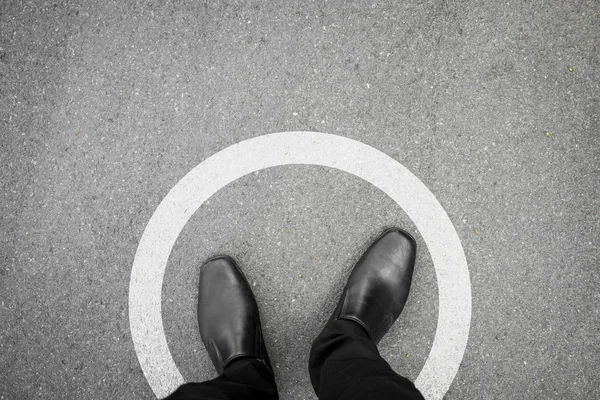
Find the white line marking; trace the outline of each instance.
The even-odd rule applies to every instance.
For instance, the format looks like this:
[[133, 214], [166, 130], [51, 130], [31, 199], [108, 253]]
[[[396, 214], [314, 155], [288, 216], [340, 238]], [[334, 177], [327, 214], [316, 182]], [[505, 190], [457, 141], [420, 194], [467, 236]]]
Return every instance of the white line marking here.
[[176, 239], [191, 216], [211, 196], [226, 185], [252, 172], [275, 166], [293, 164], [319, 165], [338, 169], [355, 175], [376, 186], [398, 203], [412, 220], [426, 243], [434, 263], [439, 291], [439, 310], [436, 334], [429, 356], [415, 383], [427, 399], [442, 399], [450, 386], [458, 370], [467, 344], [471, 315], [471, 288], [468, 267], [459, 238], [448, 216], [436, 198], [420, 180], [394, 159], [366, 144], [340, 136], [315, 132], [282, 132], [256, 137], [233, 145], [213, 155], [198, 165], [179, 181], [162, 201], [151, 218], [141, 238], [133, 264], [129, 292], [129, 313], [132, 338], [141, 367], [153, 391], [158, 398], [168, 395], [184, 382], [168, 348], [162, 321], [161, 302], [163, 279], [169, 256]]

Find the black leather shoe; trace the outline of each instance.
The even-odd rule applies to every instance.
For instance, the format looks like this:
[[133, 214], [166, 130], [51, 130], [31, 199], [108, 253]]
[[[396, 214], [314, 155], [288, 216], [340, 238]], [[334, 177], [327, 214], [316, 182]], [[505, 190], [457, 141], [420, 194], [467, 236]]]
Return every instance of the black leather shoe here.
[[412, 236], [396, 227], [383, 232], [362, 256], [353, 269], [336, 308], [330, 320], [341, 319], [353, 321], [361, 325], [367, 332], [371, 340], [377, 344], [388, 331], [400, 314], [407, 300], [410, 288], [416, 255], [416, 242]]
[[234, 260], [226, 255], [208, 259], [201, 267], [199, 284], [198, 321], [201, 337], [209, 355], [219, 375], [234, 360], [247, 357], [255, 358], [264, 363], [272, 375], [273, 372], [263, 339], [257, 303], [246, 279]]

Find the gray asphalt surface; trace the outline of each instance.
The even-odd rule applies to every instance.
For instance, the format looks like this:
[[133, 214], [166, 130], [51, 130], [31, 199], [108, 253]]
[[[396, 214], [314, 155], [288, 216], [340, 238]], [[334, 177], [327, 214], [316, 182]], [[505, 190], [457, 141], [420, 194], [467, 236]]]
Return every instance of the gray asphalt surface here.
[[[600, 6], [597, 1], [522, 1], [291, 2], [3, 1], [0, 6], [0, 399], [111, 399], [154, 398], [133, 349], [128, 317], [128, 287], [133, 259], [143, 230], [160, 201], [186, 173], [209, 156], [241, 140], [273, 132], [306, 130], [333, 133], [360, 141], [389, 154], [418, 176], [438, 198], [456, 227], [469, 264], [473, 296], [472, 324], [464, 360], [445, 399], [600, 399], [600, 228], [599, 151]], [[385, 226], [415, 227], [401, 209], [378, 189], [350, 174], [315, 166], [276, 167], [241, 178], [218, 192], [188, 222], [171, 254], [163, 288], [163, 320], [171, 352], [186, 380], [204, 380], [216, 376], [196, 329], [197, 268], [208, 256], [227, 252], [239, 261], [256, 293], [282, 399], [314, 399], [307, 372], [309, 345], [331, 312], [353, 263]], [[396, 371], [414, 380], [425, 362], [435, 333], [438, 308], [436, 275], [427, 248], [416, 231], [420, 247], [410, 303], [379, 349]]]

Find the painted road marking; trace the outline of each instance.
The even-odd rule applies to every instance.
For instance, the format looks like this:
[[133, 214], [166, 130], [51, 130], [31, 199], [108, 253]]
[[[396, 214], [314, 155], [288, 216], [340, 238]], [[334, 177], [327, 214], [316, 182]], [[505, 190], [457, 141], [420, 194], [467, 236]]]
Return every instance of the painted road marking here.
[[459, 368], [467, 343], [471, 317], [471, 288], [468, 267], [460, 240], [449, 217], [435, 197], [421, 181], [397, 161], [373, 147], [345, 137], [315, 132], [282, 132], [252, 138], [233, 145], [213, 155], [194, 168], [178, 182], [162, 201], [150, 219], [140, 241], [133, 264], [129, 292], [129, 314], [132, 337], [140, 365], [155, 395], [161, 398], [173, 392], [184, 380], [171, 355], [164, 332], [161, 310], [161, 298], [164, 274], [173, 245], [188, 220], [203, 203], [224, 186], [250, 173], [269, 167], [293, 164], [319, 165], [338, 169], [355, 175], [376, 186], [398, 203], [415, 224], [429, 249], [435, 268], [439, 292], [439, 310], [437, 328], [431, 351], [415, 383], [427, 399], [442, 399], [450, 386]]

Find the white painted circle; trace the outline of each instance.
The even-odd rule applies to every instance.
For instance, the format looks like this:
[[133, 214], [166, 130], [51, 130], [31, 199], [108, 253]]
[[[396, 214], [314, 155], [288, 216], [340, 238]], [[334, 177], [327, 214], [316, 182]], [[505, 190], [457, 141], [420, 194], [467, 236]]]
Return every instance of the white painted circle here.
[[371, 146], [340, 136], [315, 132], [283, 132], [260, 136], [237, 143], [213, 155], [194, 168], [176, 184], [159, 205], [149, 221], [140, 241], [133, 264], [129, 290], [129, 314], [132, 339], [142, 369], [155, 395], [160, 398], [168, 395], [185, 382], [174, 361], [167, 344], [162, 321], [161, 298], [164, 274], [173, 245], [188, 220], [203, 203], [224, 186], [252, 172], [279, 165], [300, 164], [318, 165], [338, 169], [355, 175], [376, 186], [393, 199], [410, 217], [421, 234], [430, 252], [435, 269], [439, 292], [439, 310], [437, 328], [431, 351], [415, 383], [427, 399], [442, 399], [450, 386], [458, 370], [467, 344], [471, 315], [471, 289], [468, 267], [460, 240], [449, 217], [435, 197], [421, 181], [397, 161]]

